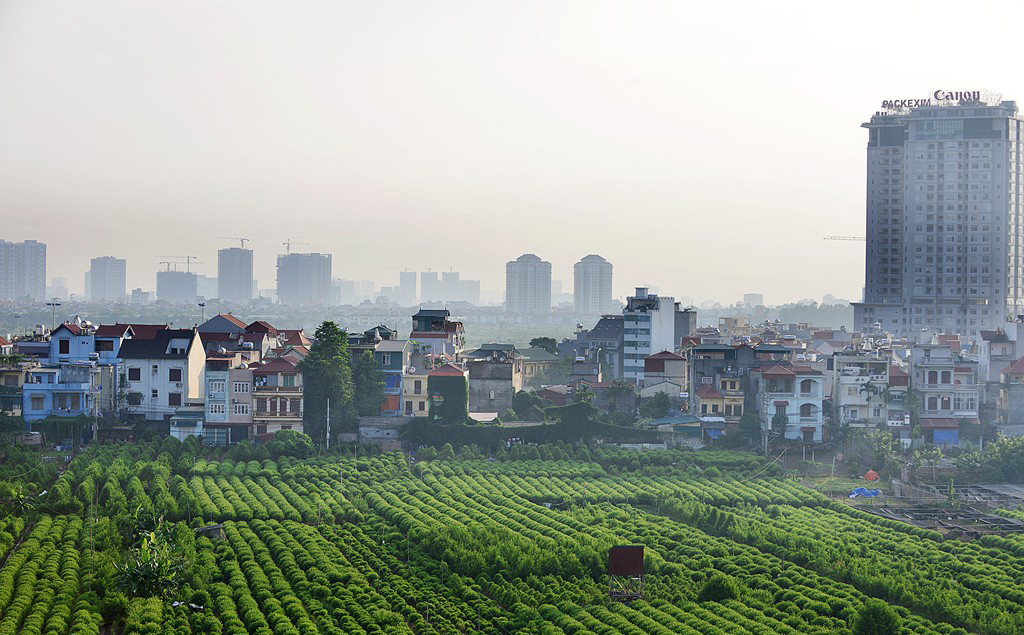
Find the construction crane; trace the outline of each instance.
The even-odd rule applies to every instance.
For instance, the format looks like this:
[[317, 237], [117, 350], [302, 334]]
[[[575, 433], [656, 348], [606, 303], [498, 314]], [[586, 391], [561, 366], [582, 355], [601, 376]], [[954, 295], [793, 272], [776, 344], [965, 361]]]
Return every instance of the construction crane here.
[[171, 266], [175, 264], [175, 268], [177, 263], [176, 263], [169, 261], [162, 261], [158, 263], [161, 265], [166, 265], [166, 271], [171, 271]]
[[251, 239], [238, 237], [226, 237], [222, 236], [217, 238], [232, 240], [236, 240], [240, 241], [241, 247], [243, 249], [245, 249], [245, 243], [251, 241]]
[[[186, 260], [186, 272], [190, 272], [191, 264], [201, 264], [195, 256], [160, 256], [158, 257], [172, 258], [178, 261], [182, 260], [182, 259]], [[180, 264], [180, 262], [170, 262], [164, 261], [159, 264], [167, 264], [170, 271], [170, 264]]]
[[823, 238], [824, 240], [841, 241], [865, 241], [867, 237], [857, 236], [827, 236]]
[[308, 245], [311, 243], [305, 242], [298, 242], [288, 239], [283, 243], [286, 247], [286, 254], [290, 254], [290, 250], [292, 245]]

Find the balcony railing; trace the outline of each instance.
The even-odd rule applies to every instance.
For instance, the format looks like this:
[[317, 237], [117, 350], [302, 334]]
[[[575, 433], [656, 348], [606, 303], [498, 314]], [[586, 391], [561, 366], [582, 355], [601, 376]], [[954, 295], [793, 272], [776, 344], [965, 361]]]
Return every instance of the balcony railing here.
[[299, 393], [303, 392], [303, 386], [253, 386], [253, 393]]
[[283, 412], [279, 411], [275, 412], [267, 411], [256, 411], [252, 413], [254, 417], [267, 418], [291, 418], [302, 419], [302, 412]]

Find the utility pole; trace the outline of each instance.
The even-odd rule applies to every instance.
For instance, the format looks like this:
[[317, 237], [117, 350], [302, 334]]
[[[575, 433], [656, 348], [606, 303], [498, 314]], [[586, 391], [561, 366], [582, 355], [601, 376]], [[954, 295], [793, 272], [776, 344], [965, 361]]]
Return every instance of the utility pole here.
[[331, 399], [327, 398], [326, 407], [326, 448], [329, 452], [330, 446], [331, 435], [330, 430], [330, 400]]

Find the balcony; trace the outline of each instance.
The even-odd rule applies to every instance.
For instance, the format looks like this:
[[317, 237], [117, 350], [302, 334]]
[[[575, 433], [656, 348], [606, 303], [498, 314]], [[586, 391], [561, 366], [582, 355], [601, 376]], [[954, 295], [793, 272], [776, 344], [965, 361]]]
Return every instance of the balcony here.
[[251, 414], [255, 418], [271, 418], [278, 419], [289, 418], [301, 420], [302, 416], [302, 412], [284, 412], [276, 411], [278, 412], [264, 411], [256, 411]]
[[289, 393], [300, 394], [304, 391], [302, 386], [253, 386], [253, 394], [266, 393], [274, 394], [281, 393]]

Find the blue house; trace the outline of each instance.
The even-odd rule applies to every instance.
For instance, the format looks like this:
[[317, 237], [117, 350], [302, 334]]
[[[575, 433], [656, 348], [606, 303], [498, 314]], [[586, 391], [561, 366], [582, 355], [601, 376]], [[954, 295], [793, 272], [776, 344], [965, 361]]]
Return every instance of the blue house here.
[[62, 324], [51, 332], [49, 344], [49, 356], [41, 360], [41, 366], [31, 370], [22, 389], [22, 415], [27, 424], [51, 417], [107, 417], [116, 415], [116, 383], [118, 359], [117, 354], [124, 339], [130, 339], [134, 333], [129, 325], [102, 326], [97, 329], [89, 322], [76, 317], [74, 321]]
[[412, 348], [409, 340], [398, 340], [392, 339], [377, 342], [373, 353], [378, 372], [383, 374], [385, 386], [385, 400], [380, 409], [380, 415], [385, 416], [400, 416], [402, 412], [402, 397], [403, 387], [402, 380], [406, 370], [409, 366]]

